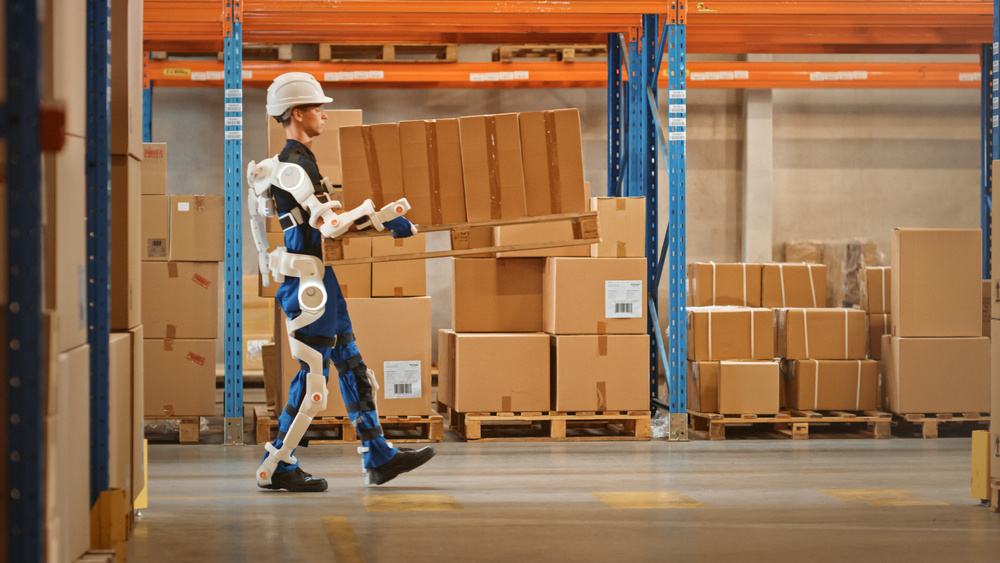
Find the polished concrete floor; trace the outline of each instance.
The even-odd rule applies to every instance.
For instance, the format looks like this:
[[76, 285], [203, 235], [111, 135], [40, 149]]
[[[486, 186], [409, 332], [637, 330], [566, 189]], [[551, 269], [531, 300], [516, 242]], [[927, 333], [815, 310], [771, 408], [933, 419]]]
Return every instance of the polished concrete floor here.
[[872, 440], [818, 437], [805, 441], [744, 439], [688, 442], [461, 443], [450, 432], [430, 464], [381, 487], [365, 487], [355, 446], [317, 445], [298, 451], [303, 468], [330, 481], [330, 490], [318, 495], [257, 490], [253, 476], [263, 451], [261, 446], [184, 445], [152, 442], [149, 449], [149, 507], [141, 511], [128, 546], [129, 562], [361, 561], [376, 562], [554, 561], [591, 562], [626, 561], [844, 562], [849, 561], [1000, 561], [1000, 517], [970, 498], [970, 438]]

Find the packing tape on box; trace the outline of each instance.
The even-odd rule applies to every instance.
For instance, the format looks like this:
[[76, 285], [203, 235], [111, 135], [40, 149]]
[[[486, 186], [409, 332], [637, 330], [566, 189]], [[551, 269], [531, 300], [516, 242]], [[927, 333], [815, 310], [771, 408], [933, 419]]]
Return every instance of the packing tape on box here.
[[195, 195], [193, 201], [193, 206], [194, 210], [200, 212], [205, 210], [205, 195]]
[[750, 313], [750, 340], [751, 344], [750, 351], [751, 358], [756, 359], [755, 348], [755, 327], [754, 318], [755, 310], [751, 308]]
[[598, 342], [598, 355], [604, 357], [602, 356], [607, 356], [608, 350], [608, 338], [606, 334], [598, 335], [597, 344]]
[[167, 324], [165, 328], [165, 339], [172, 340], [176, 339], [176, 325]]
[[511, 396], [502, 396], [501, 401], [501, 411], [506, 412], [512, 412], [512, 401]]
[[380, 208], [385, 204], [380, 174], [378, 157], [373, 136], [373, 131], [371, 126], [363, 126], [361, 130], [371, 186], [372, 195], [376, 208]]
[[815, 286], [813, 274], [813, 264], [807, 264], [807, 271], [809, 279], [812, 296], [812, 303], [814, 308], [818, 306], [816, 296]]
[[881, 310], [883, 313], [887, 311], [885, 300], [886, 292], [886, 268], [881, 268], [881, 300], [882, 308]]
[[844, 358], [845, 360], [849, 358], [849, 322], [848, 324], [849, 314], [848, 316], [849, 311], [846, 308], [844, 311]]
[[616, 246], [616, 258], [623, 258], [627, 257], [627, 247], [625, 241], [617, 241]]
[[818, 409], [819, 385], [819, 379], [820, 363], [815, 360], [812, 361], [815, 363], [814, 378], [814, 399], [812, 407], [814, 409]]
[[428, 164], [428, 175], [430, 194], [430, 204], [431, 220], [432, 224], [443, 224], [443, 215], [440, 188], [439, 155], [438, 149], [437, 122], [433, 120], [424, 121]]
[[179, 277], [177, 262], [169, 261], [167, 263], [167, 272], [168, 278], [175, 278]]
[[623, 212], [626, 210], [626, 200], [627, 199], [619, 197], [621, 198], [616, 198], [616, 211]]
[[165, 416], [173, 416], [175, 411], [174, 406], [171, 404], [165, 404], [167, 405], [163, 405], [162, 409], [164, 417]]
[[394, 286], [393, 291], [394, 297], [404, 297], [405, 295], [404, 288], [400, 286]]
[[601, 335], [606, 335], [607, 333], [607, 323], [600, 320], [597, 324], [596, 334]]
[[598, 381], [596, 384], [597, 400], [597, 411], [607, 411], [607, 401], [606, 382], [602, 381]]
[[490, 218], [494, 220], [501, 218], [501, 197], [498, 158], [498, 144], [496, 120], [496, 116], [490, 115], [485, 117], [486, 129], [487, 163], [488, 171], [490, 202]]
[[548, 174], [551, 209], [552, 214], [562, 214], [561, 181], [559, 167], [555, 121], [555, 114], [551, 111], [543, 112], [545, 133]]
[[743, 274], [743, 297], [742, 304], [745, 306], [749, 305], [747, 298], [747, 264], [743, 262], [742, 266]]
[[804, 349], [806, 358], [810, 358], [809, 349], [809, 344], [808, 321], [808, 316], [807, 311], [803, 309], [802, 311], [803, 317], [804, 341]]
[[712, 328], [712, 311], [707, 311], [707, 321], [708, 343], [708, 359], [711, 360], [715, 358], [712, 354], [713, 349]]
[[716, 305], [716, 296], [717, 292], [716, 281], [716, 264], [711, 260], [712, 278], [712, 301], [711, 305], [714, 306]]
[[174, 347], [173, 345], [174, 343], [174, 339], [172, 338], [164, 338], [163, 341], [163, 350], [168, 352], [173, 351]]
[[[784, 307], [786, 306], [785, 291], [784, 277], [783, 268], [783, 264], [778, 264], [779, 269], [779, 273], [781, 293], [781, 306]], [[807, 340], [806, 348], [808, 349], [808, 338]]]
[[857, 387], [856, 398], [855, 411], [860, 410], [860, 398], [862, 378], [862, 364], [861, 360], [857, 360]]

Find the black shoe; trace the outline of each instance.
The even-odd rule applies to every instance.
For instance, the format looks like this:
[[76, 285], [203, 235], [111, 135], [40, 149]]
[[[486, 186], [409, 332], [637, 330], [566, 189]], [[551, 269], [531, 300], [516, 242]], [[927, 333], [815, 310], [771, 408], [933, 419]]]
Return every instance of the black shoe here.
[[432, 447], [426, 446], [417, 450], [405, 448], [398, 448], [397, 454], [388, 462], [381, 466], [367, 470], [366, 479], [367, 484], [381, 485], [391, 480], [401, 474], [415, 469], [430, 460], [436, 453]]
[[326, 490], [328, 486], [325, 479], [315, 477], [305, 472], [300, 468], [296, 467], [295, 469], [272, 476], [270, 485], [260, 485], [263, 489], [284, 489], [290, 492], [322, 492]]

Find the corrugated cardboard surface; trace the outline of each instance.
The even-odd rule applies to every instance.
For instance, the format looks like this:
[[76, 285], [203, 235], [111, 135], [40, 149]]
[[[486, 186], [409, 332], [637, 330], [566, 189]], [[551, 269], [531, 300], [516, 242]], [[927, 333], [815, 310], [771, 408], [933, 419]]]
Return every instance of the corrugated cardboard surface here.
[[[371, 264], [372, 287], [371, 297], [406, 297], [426, 295], [426, 260], [398, 260], [400, 261], [379, 262]], [[387, 256], [426, 252], [426, 233], [419, 233], [411, 237], [396, 239], [386, 236], [372, 237], [372, 256]]]
[[[372, 264], [368, 263], [332, 266], [342, 293], [345, 298], [367, 298], [372, 296]], [[362, 237], [343, 239], [344, 258], [365, 258], [372, 255], [372, 238]]]
[[341, 127], [339, 132], [342, 154], [344, 200], [346, 209], [352, 209], [362, 204], [367, 199], [371, 199], [378, 209], [405, 196], [403, 182], [402, 158], [397, 123]]
[[143, 143], [143, 160], [141, 176], [142, 180], [142, 195], [167, 195], [167, 143]]
[[467, 216], [469, 222], [522, 217], [527, 215], [519, 128], [517, 114], [506, 114], [459, 117], [459, 124]]
[[132, 411], [132, 347], [131, 334], [127, 332], [110, 333], [109, 344], [108, 422], [109, 434], [108, 448], [109, 488], [125, 490], [126, 499], [132, 499], [132, 426], [133, 422]]
[[718, 394], [719, 412], [723, 414], [776, 414], [779, 410], [779, 362], [721, 361], [719, 369]]
[[881, 351], [882, 335], [891, 334], [891, 314], [870, 314], [868, 317], [868, 324], [869, 344], [868, 357], [875, 360], [879, 360], [883, 357]]
[[[1000, 338], [991, 340], [990, 366], [991, 374], [990, 380], [991, 412], [1000, 415]], [[1000, 479], [1000, 422], [999, 417], [991, 417], [990, 428], [990, 472], [992, 479]], [[991, 320], [991, 333], [1000, 335], [1000, 320]]]
[[438, 356], [437, 365], [438, 369], [437, 392], [438, 411], [442, 403], [451, 408], [454, 404], [454, 387], [455, 357], [454, 350], [456, 339], [456, 331], [449, 329], [438, 329]]
[[131, 391], [131, 474], [132, 500], [137, 498], [145, 486], [146, 480], [143, 451], [144, 432], [143, 427], [144, 413], [144, 371], [145, 367], [144, 346], [144, 328], [142, 324], [130, 330], [131, 362], [131, 371], [130, 375]]
[[773, 308], [782, 307], [823, 307], [826, 303], [826, 291], [827, 269], [826, 265], [812, 264], [764, 264], [762, 268], [761, 301], [761, 306]]
[[552, 392], [554, 410], [561, 411], [646, 410], [649, 404], [649, 337], [645, 335], [574, 335], [574, 336], [552, 336], [553, 387]]
[[[952, 338], [902, 338], [893, 336], [890, 341], [891, 357], [888, 362], [885, 379], [889, 410], [896, 413], [958, 413], [971, 412], [984, 413], [990, 410], [990, 340], [984, 337]], [[887, 355], [883, 345], [884, 362]]]
[[112, 156], [111, 165], [110, 286], [111, 330], [127, 330], [141, 323], [141, 259], [142, 255], [141, 206], [141, 162], [130, 156]]
[[734, 264], [694, 263], [689, 266], [688, 271], [693, 306], [737, 306], [760, 307], [761, 299], [761, 264], [738, 263]]
[[[574, 241], [574, 232], [572, 223], [568, 221], [529, 224], [500, 226], [494, 228], [493, 236], [496, 246], [515, 245], [530, 243], [565, 241]], [[553, 256], [576, 257], [590, 257], [590, 245], [573, 245], [571, 246], [501, 252], [496, 253], [498, 258], [519, 257], [546, 257]]]
[[453, 328], [459, 332], [540, 332], [542, 328], [542, 279], [545, 260], [528, 258], [508, 259], [455, 258], [454, 263], [454, 283]]
[[688, 309], [687, 323], [688, 337], [688, 359], [698, 361], [721, 360], [772, 360], [775, 356], [773, 321], [773, 314], [771, 309], [734, 307], [699, 307]]
[[183, 339], [171, 340], [146, 338], [144, 342], [145, 373], [144, 382], [144, 409], [147, 416], [215, 416], [215, 373], [216, 339]]
[[[327, 118], [322, 134], [312, 140], [309, 147], [315, 156], [320, 173], [329, 178], [334, 185], [341, 185], [343, 181], [341, 158], [339, 128], [347, 126], [360, 126], [362, 122], [362, 109], [342, 109], [338, 110], [326, 109]], [[277, 156], [283, 149], [286, 143], [286, 136], [283, 126], [277, 123], [273, 117], [266, 116], [268, 126], [267, 153], [268, 157]]]
[[[85, 2], [46, 2], [49, 13], [42, 15], [42, 44], [46, 47], [41, 50], [42, 60], [41, 99], [56, 100], [65, 106], [65, 132], [81, 138], [87, 136], [87, 54], [88, 50], [87, 35], [88, 28]], [[6, 102], [5, 93], [0, 98]]]
[[441, 224], [466, 221], [464, 186], [462, 174], [459, 130], [457, 118], [443, 120], [405, 121], [399, 122], [399, 131], [402, 159], [404, 191], [411, 208], [406, 217], [415, 224]]
[[687, 395], [689, 408], [697, 412], [710, 413], [717, 413], [719, 408], [718, 401], [718, 387], [719, 361], [696, 362], [688, 361], [688, 384]]
[[225, 260], [225, 199], [221, 196], [191, 195], [170, 195], [170, 261], [187, 261], [220, 262]]
[[859, 360], [866, 358], [867, 340], [866, 328], [867, 318], [863, 311], [855, 309], [776, 309], [776, 351], [779, 357], [787, 359], [820, 359]]
[[269, 297], [261, 297], [257, 295], [257, 288], [258, 276], [243, 276], [242, 292], [243, 298], [242, 307], [243, 370], [258, 370], [263, 371], [263, 346], [271, 342], [274, 334], [274, 309], [276, 305], [275, 300]]
[[[591, 199], [591, 211], [597, 211], [601, 242], [591, 245], [590, 257], [629, 258], [645, 258], [645, 197], [630, 197], [616, 198], [600, 197]], [[757, 292], [759, 296], [759, 286]]]
[[980, 229], [895, 229], [892, 234], [892, 270], [891, 288], [893, 335], [903, 337], [938, 337], [978, 336], [982, 334], [981, 313], [981, 296], [982, 242]]
[[587, 211], [589, 193], [585, 190], [584, 181], [579, 109], [561, 109], [536, 112], [523, 112], [518, 114], [527, 212], [528, 216], [538, 216], [565, 213], [574, 213]]
[[532, 334], [457, 334], [455, 341], [454, 402], [453, 409], [459, 412], [503, 412], [546, 411], [550, 410], [550, 335], [536, 333]]
[[892, 277], [891, 267], [869, 267], [862, 272], [861, 308], [871, 314], [891, 313], [892, 295], [891, 297]]
[[982, 295], [982, 331], [981, 336], [985, 336], [989, 337], [991, 333], [992, 303], [992, 284], [991, 280], [983, 280], [982, 285], [983, 292]]
[[791, 408], [803, 410], [841, 410], [854, 411], [875, 410], [877, 406], [879, 363], [874, 360], [796, 360], [788, 362], [789, 368], [788, 403]]
[[[562, 258], [547, 258], [543, 276], [543, 327], [545, 331], [554, 334], [646, 334], [646, 259]], [[616, 306], [608, 292], [609, 284], [613, 285], [639, 281], [640, 294], [630, 301], [633, 317], [625, 318], [608, 318], [607, 310]]]
[[141, 195], [141, 218], [142, 241], [140, 245], [143, 261], [167, 261], [169, 256], [169, 225], [170, 207], [169, 196], [163, 195]]
[[142, 159], [142, 138], [143, 38], [143, 0], [112, 0], [110, 6], [110, 65], [116, 71], [110, 74], [110, 121], [111, 125], [110, 138], [110, 150], [113, 155], [131, 155], [138, 159]]
[[[55, 222], [53, 226], [55, 239], [54, 258], [55, 300], [54, 307], [58, 316], [55, 337], [56, 351], [66, 351], [87, 343], [88, 334], [87, 255], [86, 199], [87, 195], [86, 179], [85, 140], [77, 137], [67, 137], [63, 150], [51, 157], [55, 159]], [[6, 275], [7, 269], [6, 265], [3, 269]]]
[[144, 303], [143, 322], [145, 329], [145, 338], [175, 338], [198, 339], [216, 338], [218, 334], [219, 281], [220, 277], [219, 264], [214, 262], [142, 262]]

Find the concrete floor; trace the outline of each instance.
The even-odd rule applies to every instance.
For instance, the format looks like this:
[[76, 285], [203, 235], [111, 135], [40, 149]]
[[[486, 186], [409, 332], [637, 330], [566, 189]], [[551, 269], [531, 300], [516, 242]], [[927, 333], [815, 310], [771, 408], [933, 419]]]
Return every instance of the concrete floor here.
[[182, 445], [154, 442], [149, 449], [149, 507], [141, 512], [128, 545], [129, 562], [356, 561], [383, 562], [516, 561], [780, 561], [841, 562], [848, 561], [1000, 561], [1000, 517], [969, 497], [970, 439], [850, 439], [693, 441], [689, 442], [460, 443], [449, 433], [431, 463], [382, 487], [365, 487], [354, 445], [316, 445], [299, 451], [304, 469], [329, 480], [331, 490], [320, 494], [295, 494], [258, 490], [252, 476], [262, 454], [261, 446]]

